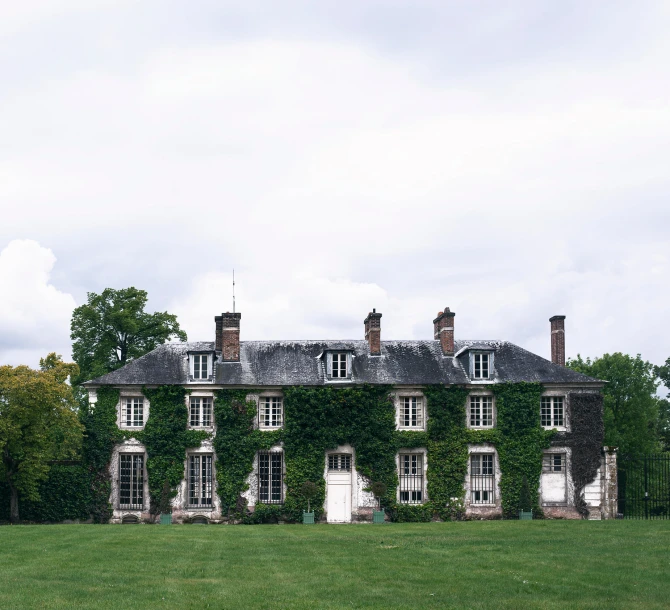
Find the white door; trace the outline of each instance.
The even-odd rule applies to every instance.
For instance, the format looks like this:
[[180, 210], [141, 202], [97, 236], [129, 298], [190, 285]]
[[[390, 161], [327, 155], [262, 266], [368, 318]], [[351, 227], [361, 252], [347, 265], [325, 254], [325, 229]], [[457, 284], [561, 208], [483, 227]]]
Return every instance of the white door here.
[[566, 458], [565, 454], [561, 453], [546, 453], [543, 459], [543, 469], [540, 484], [540, 492], [543, 503], [556, 504], [561, 504], [567, 501]]
[[345, 523], [351, 521], [351, 483], [352, 479], [351, 466], [351, 456], [348, 454], [329, 454], [328, 459], [327, 492], [327, 521], [330, 523]]

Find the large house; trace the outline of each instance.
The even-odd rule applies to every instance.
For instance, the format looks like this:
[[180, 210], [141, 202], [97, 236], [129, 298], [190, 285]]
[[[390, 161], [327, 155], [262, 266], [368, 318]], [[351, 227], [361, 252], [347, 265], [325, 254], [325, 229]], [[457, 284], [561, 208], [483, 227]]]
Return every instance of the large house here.
[[[602, 383], [565, 367], [565, 316], [551, 317], [551, 362], [507, 341], [455, 340], [454, 313], [447, 308], [434, 319], [434, 340], [381, 341], [381, 314], [373, 310], [364, 321], [365, 339], [348, 341], [240, 341], [241, 313], [225, 313], [215, 318], [215, 341], [165, 344], [120, 369], [86, 383], [93, 409], [102, 386], [118, 389], [117, 426], [126, 433], [125, 440], [115, 447], [110, 461], [112, 522], [150, 517], [147, 465], [148, 457], [145, 446], [133, 437], [152, 418], [152, 406], [142, 389], [168, 385], [186, 387], [187, 427], [210, 433], [200, 445], [185, 450], [183, 480], [171, 505], [174, 521], [205, 519], [211, 523], [227, 519], [217, 489], [217, 457], [213, 440], [217, 433], [215, 402], [220, 389], [243, 390], [256, 407], [253, 429], [268, 434], [292, 425], [283, 399], [290, 388], [317, 388], [388, 387], [389, 407], [394, 409], [396, 431], [425, 433], [430, 427], [431, 409], [427, 388], [443, 387], [463, 389], [462, 421], [458, 423], [468, 435], [467, 466], [462, 469], [462, 515], [466, 518], [496, 518], [503, 514], [504, 472], [495, 438], [485, 434], [497, 431], [499, 420], [498, 388], [503, 384], [531, 383], [540, 388], [531, 416], [533, 428], [556, 431], [542, 449], [540, 471], [537, 504], [548, 518], [614, 518], [615, 452], [602, 447]], [[322, 456], [323, 519], [333, 523], [369, 519], [377, 502], [370, 491], [371, 479], [360, 472], [356, 443], [345, 438], [339, 446], [325, 447]], [[287, 462], [291, 459], [282, 441], [257, 451], [239, 498], [249, 512], [261, 505], [282, 505], [287, 495]], [[414, 442], [406, 448], [398, 447], [395, 456], [395, 505], [421, 506], [431, 501], [431, 474], [437, 490], [440, 469], [427, 440], [423, 447]]]

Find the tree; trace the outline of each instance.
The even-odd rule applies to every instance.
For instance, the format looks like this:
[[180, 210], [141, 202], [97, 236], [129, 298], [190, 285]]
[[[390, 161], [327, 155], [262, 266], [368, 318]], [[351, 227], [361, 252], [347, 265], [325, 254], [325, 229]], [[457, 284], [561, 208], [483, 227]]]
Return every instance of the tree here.
[[641, 359], [639, 353], [635, 358], [618, 352], [613, 354], [605, 354], [600, 358], [583, 360], [579, 354], [575, 360], [569, 360], [567, 366], [574, 370], [607, 382], [603, 390], [604, 404], [605, 444], [618, 447], [621, 454], [633, 454], [648, 453], [659, 450], [659, 443], [657, 435], [659, 406], [659, 400], [655, 394], [659, 382], [654, 365]]
[[81, 371], [73, 383], [79, 384], [122, 367], [127, 363], [151, 351], [161, 344], [173, 338], [177, 338], [183, 341], [187, 340], [187, 334], [180, 329], [176, 316], [165, 312], [148, 313], [144, 311], [147, 300], [147, 292], [132, 287], [119, 290], [107, 288], [101, 294], [87, 293], [87, 303], [74, 310], [71, 323], [71, 338], [73, 342], [73, 357]]
[[[670, 402], [662, 398], [659, 402], [658, 435], [660, 440], [663, 445], [663, 450], [670, 453]], [[656, 368], [656, 373], [661, 380], [666, 389], [670, 389], [670, 358], [668, 358], [664, 365]], [[666, 396], [670, 399], [670, 393]]]
[[63, 362], [60, 356], [52, 353], [40, 361], [40, 370], [34, 370], [26, 366], [0, 366], [0, 452], [2, 456], [0, 463], [0, 479], [8, 484], [10, 491], [10, 521], [16, 523], [19, 519], [19, 497], [35, 501], [39, 500], [39, 483], [48, 477], [51, 460], [70, 459], [76, 456], [82, 440], [82, 428], [75, 411], [76, 403], [67, 377], [74, 377], [80, 372], [76, 364]]

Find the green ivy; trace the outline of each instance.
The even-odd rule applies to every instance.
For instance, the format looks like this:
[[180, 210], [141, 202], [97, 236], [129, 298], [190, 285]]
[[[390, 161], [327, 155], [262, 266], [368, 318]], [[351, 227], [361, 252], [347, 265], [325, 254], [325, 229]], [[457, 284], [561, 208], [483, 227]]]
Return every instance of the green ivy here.
[[519, 382], [494, 385], [490, 386], [496, 398], [497, 424], [493, 437], [497, 449], [501, 474], [500, 486], [503, 512], [503, 517], [512, 517], [518, 515], [520, 495], [524, 475], [529, 483], [534, 515], [542, 516], [543, 512], [539, 504], [539, 486], [542, 467], [543, 450], [550, 446], [550, 442], [555, 433], [551, 431], [545, 431], [540, 424], [540, 406], [543, 387], [540, 383]]
[[186, 405], [186, 397], [190, 392], [182, 386], [172, 385], [164, 385], [154, 389], [143, 388], [143, 394], [150, 402], [151, 415], [148, 419], [143, 431], [133, 432], [133, 436], [144, 445], [147, 455], [147, 467], [151, 512], [155, 514], [159, 513], [161, 494], [166, 480], [171, 488], [170, 498], [176, 496], [178, 487], [184, 478], [184, 463], [187, 449], [198, 447], [211, 436], [208, 432], [188, 429], [188, 409]]

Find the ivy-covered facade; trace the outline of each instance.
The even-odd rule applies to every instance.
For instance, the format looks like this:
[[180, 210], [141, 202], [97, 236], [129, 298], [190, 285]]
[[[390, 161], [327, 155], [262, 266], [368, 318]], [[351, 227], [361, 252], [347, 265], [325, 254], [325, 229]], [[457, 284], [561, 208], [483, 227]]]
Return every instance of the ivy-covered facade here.
[[[117, 522], [157, 520], [159, 514], [171, 512], [173, 522], [197, 521], [247, 523], [299, 521], [308, 505], [302, 486], [307, 480], [316, 484], [317, 494], [308, 500], [317, 520], [332, 522], [369, 521], [379, 505], [391, 521], [416, 521], [516, 517], [522, 502], [521, 491], [527, 482], [535, 516], [554, 518], [607, 518], [613, 515], [612, 481], [615, 455], [603, 448], [602, 383], [564, 367], [563, 316], [551, 318], [552, 362], [504, 341], [459, 341], [454, 339], [454, 314], [447, 307], [433, 322], [433, 341], [381, 341], [381, 315], [374, 310], [364, 321], [364, 341], [240, 341], [240, 313], [225, 313], [215, 318], [215, 341], [166, 344], [120, 369], [86, 384], [90, 399], [88, 449], [98, 466], [89, 472], [95, 520]], [[370, 489], [374, 482], [384, 483], [385, 497], [375, 498]]]

